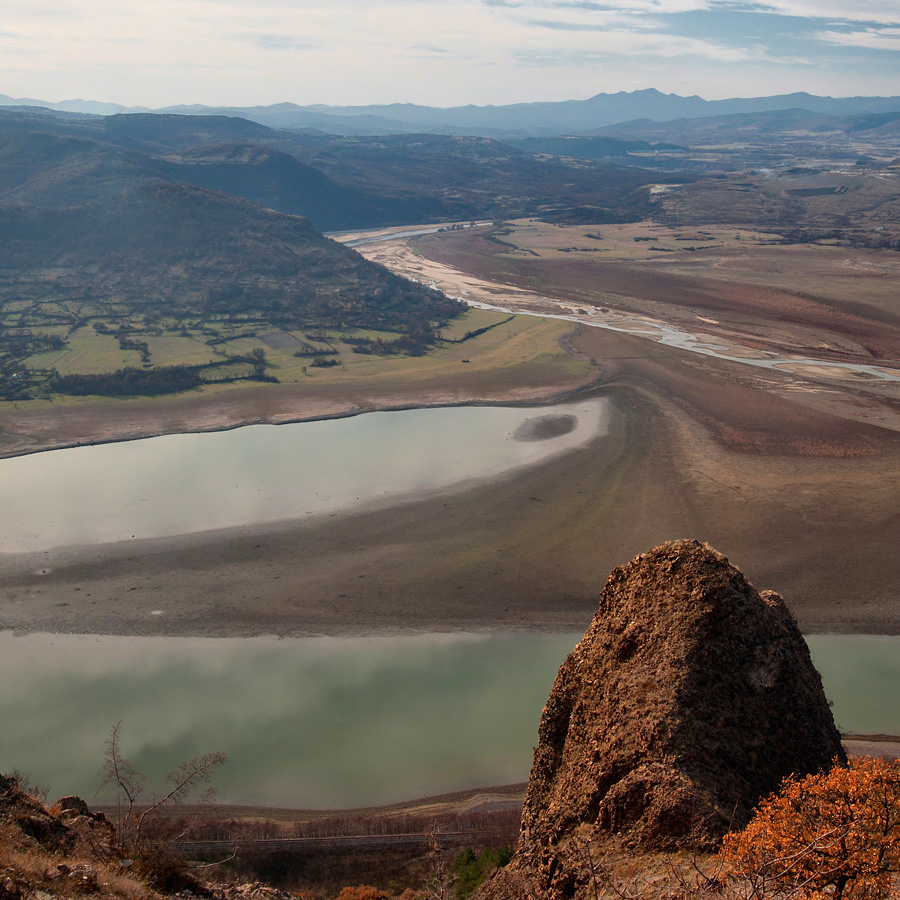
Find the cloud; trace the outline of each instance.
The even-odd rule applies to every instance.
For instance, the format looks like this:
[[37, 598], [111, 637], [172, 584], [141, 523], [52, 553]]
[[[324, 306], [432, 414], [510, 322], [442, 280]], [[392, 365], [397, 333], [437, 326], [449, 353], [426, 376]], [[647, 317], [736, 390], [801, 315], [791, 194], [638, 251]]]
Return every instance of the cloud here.
[[428, 54], [442, 56], [453, 55], [454, 51], [443, 47], [420, 45], [418, 45], [412, 48], [414, 51], [418, 51], [424, 54]]
[[[606, 90], [658, 87], [683, 93], [727, 94], [790, 90], [900, 94], [900, 66], [885, 65], [886, 56], [900, 51], [900, 0], [720, 0], [70, 0], [5, 0], [2, 30], [18, 37], [0, 37], [12, 65], [11, 45], [31, 53], [16, 55], [17, 74], [5, 77], [0, 91], [53, 100], [72, 95], [149, 106], [196, 102], [245, 106], [277, 101], [345, 103], [408, 101], [447, 105], [575, 98]], [[801, 67], [817, 66], [815, 82]]]
[[596, 38], [592, 46], [583, 47], [573, 51], [572, 47], [520, 49], [516, 54], [517, 61], [532, 65], [585, 65], [612, 58], [655, 57], [670, 59], [681, 57], [697, 57], [723, 62], [740, 62], [763, 59], [765, 54], [758, 48], [739, 48], [715, 45], [707, 42], [675, 35], [610, 30], [602, 32], [602, 44], [597, 47]]
[[539, 19], [528, 19], [524, 22], [529, 26], [554, 30], [580, 32], [578, 31], [610, 32], [610, 27], [608, 24], [587, 22], [570, 22], [557, 20]]
[[799, 16], [814, 20], [859, 21], [887, 24], [900, 24], [900, 10], [895, 0], [859, 0], [852, 3], [846, 3], [841, 0], [769, 0], [766, 11], [782, 15]]
[[265, 50], [314, 50], [315, 46], [297, 40], [291, 36], [278, 34], [259, 34], [250, 37], [259, 47]]
[[880, 29], [870, 28], [860, 31], [828, 31], [819, 33], [815, 36], [821, 41], [846, 47], [864, 48], [870, 50], [896, 52], [900, 51], [900, 28], [890, 28]]
[[548, 11], [577, 10], [587, 13], [596, 12], [632, 16], [648, 15], [669, 16], [695, 11], [739, 11], [781, 16], [800, 17], [819, 22], [834, 21], [868, 22], [887, 25], [900, 24], [900, 8], [895, 0], [859, 0], [851, 5], [840, 0], [766, 0], [762, 2], [744, 2], [740, 0], [616, 0], [612, 2], [599, 2], [595, 0], [511, 0], [480, 0], [484, 5], [493, 8], [527, 9]]
[[[900, 51], [900, 11], [895, 0], [863, 0], [849, 11], [837, 0], [613, 0], [516, 0], [485, 0], [492, 15], [519, 30], [515, 59], [522, 65], [586, 66], [617, 58], [624, 65], [655, 54], [664, 59], [702, 59], [722, 64], [756, 63], [781, 68], [833, 65], [840, 47], [883, 53]], [[529, 31], [545, 35], [538, 45], [521, 37]], [[547, 33], [557, 34], [547, 46]], [[602, 34], [602, 47], [592, 46]], [[881, 23], [878, 16], [891, 20]]]

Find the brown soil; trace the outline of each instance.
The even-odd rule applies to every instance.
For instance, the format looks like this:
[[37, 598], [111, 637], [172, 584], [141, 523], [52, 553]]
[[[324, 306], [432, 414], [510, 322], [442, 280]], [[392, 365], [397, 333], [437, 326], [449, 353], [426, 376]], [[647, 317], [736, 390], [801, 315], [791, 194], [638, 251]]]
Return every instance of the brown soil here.
[[[290, 385], [175, 401], [108, 404], [89, 413], [74, 405], [48, 413], [24, 412], [14, 421], [19, 449], [114, 436], [227, 427], [246, 421], [281, 421], [371, 408], [484, 400], [547, 399], [594, 380], [616, 409], [610, 436], [509, 478], [462, 491], [426, 496], [397, 507], [262, 528], [0, 558], [0, 628], [97, 633], [222, 635], [340, 633], [416, 630], [584, 630], [596, 610], [598, 592], [609, 569], [666, 540], [692, 536], [715, 545], [759, 587], [780, 592], [806, 632], [900, 632], [900, 387], [869, 385], [760, 370], [686, 353], [638, 338], [574, 325], [569, 351], [594, 362], [589, 377], [549, 384], [524, 380], [521, 371], [497, 382], [402, 385], [374, 397], [319, 394], [299, 399]], [[885, 322], [886, 347], [896, 340]], [[455, 261], [472, 261], [458, 250]]]
[[482, 232], [420, 238], [415, 245], [431, 259], [454, 266], [481, 277], [581, 303], [602, 302], [615, 308], [649, 315], [695, 331], [699, 320], [706, 322], [704, 330], [741, 337], [744, 345], [763, 348], [846, 361], [900, 360], [900, 319], [886, 289], [900, 278], [900, 254], [827, 247], [767, 247], [744, 250], [716, 249], [700, 254], [685, 252], [666, 254], [664, 259], [645, 260], [572, 258], [570, 254], [538, 259], [499, 253], [504, 248], [488, 239]]
[[[221, 635], [339, 633], [415, 630], [583, 630], [593, 615], [603, 574], [639, 552], [673, 536], [694, 536], [714, 542], [756, 583], [782, 592], [804, 630], [900, 633], [900, 558], [890, 550], [900, 542], [900, 435], [872, 427], [845, 435], [843, 419], [810, 416], [820, 430], [809, 446], [824, 446], [828, 454], [807, 456], [777, 451], [778, 428], [790, 434], [801, 407], [772, 403], [782, 417], [768, 420], [766, 432], [739, 432], [741, 449], [732, 449], [681, 405], [647, 382], [621, 374], [605, 392], [617, 409], [609, 437], [502, 481], [425, 498], [396, 507], [268, 528], [6, 557], [0, 573], [0, 626], [25, 630], [95, 633]], [[736, 431], [735, 399], [708, 391], [693, 398], [705, 416]], [[615, 336], [606, 349], [620, 355], [625, 341], [634, 350], [640, 341]], [[592, 332], [586, 346], [596, 355], [602, 348]]]

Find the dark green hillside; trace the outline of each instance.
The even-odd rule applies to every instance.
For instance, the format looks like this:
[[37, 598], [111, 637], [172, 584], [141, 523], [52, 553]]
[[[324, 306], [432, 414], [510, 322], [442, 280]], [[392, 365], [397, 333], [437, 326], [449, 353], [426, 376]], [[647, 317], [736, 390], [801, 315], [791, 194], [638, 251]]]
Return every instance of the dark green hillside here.
[[[46, 351], [62, 349], [73, 336], [87, 328], [116, 339], [121, 347], [148, 363], [147, 335], [203, 334], [212, 348], [233, 337], [274, 329], [365, 328], [403, 336], [402, 352], [420, 352], [433, 338], [432, 326], [458, 314], [463, 304], [394, 275], [342, 245], [321, 236], [302, 218], [288, 216], [199, 188], [157, 183], [88, 205], [65, 209], [7, 208], [0, 211], [0, 367], [5, 375], [0, 379], [5, 395], [27, 395], [26, 386], [34, 382], [23, 360]], [[252, 363], [258, 376], [264, 374], [262, 365]]]
[[155, 114], [124, 114], [108, 116], [63, 116], [39, 109], [0, 108], [0, 133], [10, 130], [37, 131], [64, 136], [78, 137], [151, 154], [187, 148], [209, 143], [264, 141], [279, 133], [262, 125], [240, 118], [225, 116], [190, 116]]
[[383, 225], [482, 218], [509, 218], [563, 211], [578, 206], [604, 209], [596, 221], [631, 221], [647, 213], [649, 207], [642, 186], [659, 180], [660, 175], [634, 168], [614, 167], [586, 160], [573, 164], [556, 159], [539, 159], [532, 153], [486, 138], [419, 135], [350, 138], [311, 133], [296, 135], [274, 132], [265, 144], [236, 144], [204, 145], [167, 156], [156, 168], [168, 178], [209, 187], [285, 212], [307, 216], [319, 230], [340, 230]]
[[413, 200], [373, 195], [370, 191], [339, 185], [320, 171], [288, 154], [264, 145], [231, 143], [194, 148], [181, 154], [177, 158], [160, 161], [155, 165], [160, 174], [172, 180], [217, 190], [288, 214], [305, 216], [319, 231], [332, 231], [422, 220], [430, 217], [445, 218], [449, 212], [442, 204], [419, 198]]
[[34, 205], [48, 208], [74, 206], [118, 194], [143, 182], [159, 180], [162, 176], [154, 160], [141, 154], [83, 138], [36, 131], [0, 129], [0, 205]]
[[488, 138], [413, 134], [378, 137], [343, 137], [312, 132], [278, 132], [245, 120], [218, 116], [128, 115], [72, 119], [43, 114], [0, 110], [0, 140], [4, 171], [0, 175], [0, 205], [10, 203], [57, 207], [84, 203], [155, 180], [186, 183], [221, 191], [286, 213], [306, 216], [318, 230], [340, 230], [431, 221], [549, 215], [563, 221], [577, 207], [579, 221], [632, 221], [650, 212], [644, 185], [660, 180], [660, 175], [631, 166], [610, 166], [596, 160], [544, 158]]
[[41, 294], [43, 303], [54, 301], [111, 304], [128, 316], [137, 304], [142, 312], [184, 317], [226, 307], [230, 316], [262, 315], [279, 324], [296, 326], [329, 323], [398, 329], [428, 318], [445, 318], [461, 309], [459, 304], [436, 292], [399, 278], [347, 248], [318, 234], [304, 219], [283, 215], [197, 188], [157, 183], [106, 201], [66, 210], [6, 209], [0, 219], [4, 292]]
[[510, 218], [551, 214], [565, 220], [568, 209], [598, 209], [596, 221], [634, 221], [649, 213], [650, 206], [643, 186], [666, 179], [658, 173], [584, 160], [574, 164], [556, 158], [544, 159], [510, 145], [487, 138], [414, 134], [379, 137], [342, 137], [330, 135], [303, 134], [283, 143], [295, 157], [319, 170], [339, 184], [416, 203], [440, 203], [449, 218]]
[[272, 138], [274, 132], [269, 128], [241, 118], [222, 116], [189, 116], [146, 114], [126, 114], [101, 118], [97, 125], [99, 132], [96, 138], [152, 154], [164, 148], [178, 150], [205, 144], [228, 141], [241, 142], [255, 141], [264, 142]]
[[[365, 184], [344, 186], [293, 156], [269, 145], [285, 141], [285, 136], [254, 123], [222, 117], [128, 115], [97, 119], [61, 119], [54, 116], [0, 111], [0, 205], [21, 204], [50, 208], [78, 205], [158, 181], [190, 184], [216, 190], [289, 214], [306, 216], [318, 230], [337, 230], [450, 218], [455, 211], [439, 200], [416, 191], [412, 196], [398, 197], [370, 190]], [[269, 144], [258, 142], [267, 137]]]
[[[92, 122], [72, 128], [65, 122], [61, 133], [26, 127], [28, 119], [0, 114], [0, 205], [31, 205], [49, 208], [79, 205], [121, 193], [150, 182], [186, 183], [217, 190], [290, 214], [307, 216], [320, 231], [379, 223], [385, 219], [384, 204], [373, 204], [362, 192], [338, 186], [321, 173], [286, 154], [257, 143], [206, 144], [177, 152], [170, 145], [243, 130], [270, 133], [267, 128], [239, 120], [222, 120], [220, 128], [204, 128], [186, 117], [123, 116], [110, 118], [105, 129]], [[122, 143], [110, 143], [110, 136], [121, 138]], [[143, 151], [130, 149], [131, 145], [144, 147]], [[144, 153], [152, 144], [157, 150]]]

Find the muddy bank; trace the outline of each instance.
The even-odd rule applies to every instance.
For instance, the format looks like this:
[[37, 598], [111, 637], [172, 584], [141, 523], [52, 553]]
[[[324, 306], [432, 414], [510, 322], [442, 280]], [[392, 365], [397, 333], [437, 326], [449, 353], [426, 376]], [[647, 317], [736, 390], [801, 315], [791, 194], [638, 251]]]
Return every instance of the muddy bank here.
[[[807, 632], [900, 633], [900, 559], [890, 550], [900, 542], [900, 448], [890, 431], [861, 457], [808, 457], [728, 448], [709, 427], [686, 415], [684, 407], [643, 384], [619, 384], [601, 390], [615, 405], [608, 437], [505, 479], [460, 492], [445, 492], [388, 508], [293, 523], [167, 539], [7, 557], [0, 560], [0, 627], [22, 630], [120, 634], [247, 635], [360, 634], [378, 632], [488, 630], [582, 631], [595, 611], [598, 593], [610, 569], [668, 538], [697, 537], [721, 549], [755, 584], [781, 592]], [[718, 415], [711, 390], [706, 416]]]
[[182, 434], [229, 430], [253, 424], [286, 424], [349, 417], [369, 412], [474, 405], [522, 405], [559, 402], [591, 388], [602, 376], [595, 371], [579, 377], [561, 378], [554, 383], [543, 385], [509, 382], [451, 385], [434, 389], [413, 385], [382, 393], [360, 389], [346, 390], [327, 385], [317, 392], [288, 385], [245, 388], [212, 396], [200, 394], [158, 398], [140, 398], [69, 406], [51, 405], [19, 411], [6, 408], [0, 411], [0, 459], [56, 449], [135, 440], [169, 434]]

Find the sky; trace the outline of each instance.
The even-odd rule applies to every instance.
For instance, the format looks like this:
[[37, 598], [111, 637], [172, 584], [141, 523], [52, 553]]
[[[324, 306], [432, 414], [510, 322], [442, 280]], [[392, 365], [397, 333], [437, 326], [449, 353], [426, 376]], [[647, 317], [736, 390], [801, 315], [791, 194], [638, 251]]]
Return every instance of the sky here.
[[540, 100], [585, 99], [595, 94], [648, 88], [709, 99], [760, 96], [800, 91], [833, 96], [900, 95], [900, 0], [769, 0], [760, 3], [729, 0], [251, 0], [0, 0], [0, 94], [51, 101], [80, 98], [153, 108], [179, 104], [246, 106], [279, 103], [351, 105], [409, 102], [438, 106], [502, 104]]

